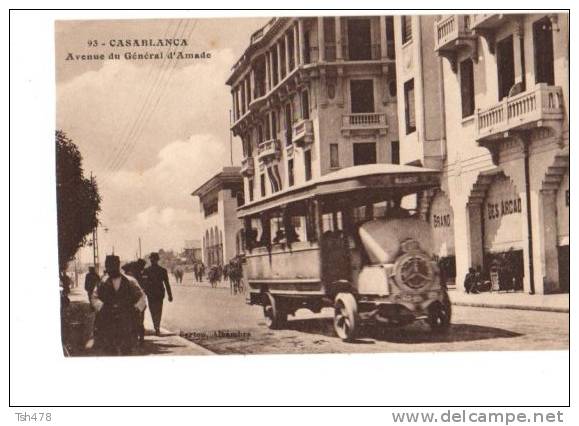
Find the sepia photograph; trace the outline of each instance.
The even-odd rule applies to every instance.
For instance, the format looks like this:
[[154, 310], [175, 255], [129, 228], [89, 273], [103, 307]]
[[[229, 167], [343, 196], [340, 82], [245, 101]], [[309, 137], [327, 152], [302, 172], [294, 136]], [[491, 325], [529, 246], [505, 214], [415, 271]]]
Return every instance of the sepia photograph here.
[[521, 13], [388, 14], [167, 19], [63, 20], [55, 21], [56, 113], [55, 141], [58, 255], [62, 352], [67, 357], [176, 355], [283, 354], [569, 350], [569, 13], [538, 11]]

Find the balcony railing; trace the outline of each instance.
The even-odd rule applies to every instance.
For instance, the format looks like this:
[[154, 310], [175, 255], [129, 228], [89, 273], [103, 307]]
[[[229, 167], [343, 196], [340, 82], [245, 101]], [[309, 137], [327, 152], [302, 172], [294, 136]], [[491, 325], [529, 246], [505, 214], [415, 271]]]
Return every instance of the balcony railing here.
[[434, 41], [434, 47], [436, 52], [449, 60], [453, 71], [456, 72], [457, 66], [457, 55], [459, 50], [466, 48], [470, 49], [470, 54], [473, 60], [477, 60], [477, 48], [476, 39], [470, 28], [470, 15], [449, 15], [434, 23], [434, 30], [435, 34]]
[[263, 161], [270, 160], [276, 158], [278, 158], [281, 152], [281, 145], [278, 139], [270, 139], [263, 142], [258, 145], [258, 160]]
[[313, 143], [314, 139], [313, 127], [313, 123], [311, 119], [302, 119], [293, 125], [293, 135], [292, 142], [297, 146], [303, 147], [305, 145]]
[[380, 113], [355, 113], [351, 114], [343, 115], [342, 126], [342, 130], [371, 130], [375, 129], [382, 130], [387, 130], [386, 114]]
[[470, 19], [469, 15], [450, 15], [438, 21], [435, 22], [435, 51], [452, 49], [455, 45], [460, 44], [462, 38], [471, 38], [472, 36], [469, 23]]
[[506, 131], [521, 129], [527, 129], [544, 125], [549, 121], [561, 121], [563, 117], [563, 106], [562, 91], [560, 87], [543, 84], [539, 84], [531, 91], [524, 92], [509, 98], [505, 98], [499, 103], [487, 109], [476, 111], [476, 139], [480, 141], [502, 138]]
[[253, 176], [255, 172], [254, 164], [254, 160], [253, 157], [246, 157], [242, 159], [241, 164], [241, 175], [246, 176]]

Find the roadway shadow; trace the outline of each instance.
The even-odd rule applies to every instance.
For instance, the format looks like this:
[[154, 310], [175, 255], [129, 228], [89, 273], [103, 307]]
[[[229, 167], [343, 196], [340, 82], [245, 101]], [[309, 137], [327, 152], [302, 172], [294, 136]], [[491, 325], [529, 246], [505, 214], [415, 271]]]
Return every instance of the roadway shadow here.
[[[503, 338], [521, 337], [522, 334], [499, 328], [468, 324], [452, 324], [449, 330], [445, 332], [432, 332], [428, 326], [422, 321], [417, 321], [404, 327], [391, 327], [380, 325], [365, 324], [360, 330], [357, 340], [352, 343], [367, 344], [373, 344], [377, 341], [414, 344], [425, 343], [447, 343], [476, 341]], [[312, 334], [317, 334], [337, 339], [333, 326], [333, 318], [314, 318], [304, 319], [288, 320], [286, 329]]]

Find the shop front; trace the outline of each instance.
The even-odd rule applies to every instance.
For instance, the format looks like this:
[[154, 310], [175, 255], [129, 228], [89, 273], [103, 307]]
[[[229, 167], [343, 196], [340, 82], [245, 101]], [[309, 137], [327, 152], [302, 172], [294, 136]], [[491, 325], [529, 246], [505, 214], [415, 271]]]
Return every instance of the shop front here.
[[454, 219], [453, 212], [450, 201], [444, 192], [440, 191], [432, 199], [428, 218], [432, 228], [434, 253], [437, 257], [441, 275], [448, 286], [454, 286], [456, 282], [456, 264], [455, 251], [454, 228]]
[[490, 291], [523, 291], [524, 272], [523, 249], [524, 245], [523, 230], [525, 220], [522, 208], [522, 201], [512, 181], [504, 175], [497, 175], [493, 182], [490, 186], [483, 204], [483, 218], [482, 222], [483, 242], [483, 276], [490, 281]]

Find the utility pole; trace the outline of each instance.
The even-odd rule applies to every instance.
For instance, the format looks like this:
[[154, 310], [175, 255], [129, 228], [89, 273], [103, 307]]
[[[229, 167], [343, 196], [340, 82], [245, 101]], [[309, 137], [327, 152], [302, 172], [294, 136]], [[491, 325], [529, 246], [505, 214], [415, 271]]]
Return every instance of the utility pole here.
[[139, 248], [138, 255], [139, 253], [139, 258], [142, 258], [142, 250], [141, 241], [141, 237], [139, 236], [138, 240]]

